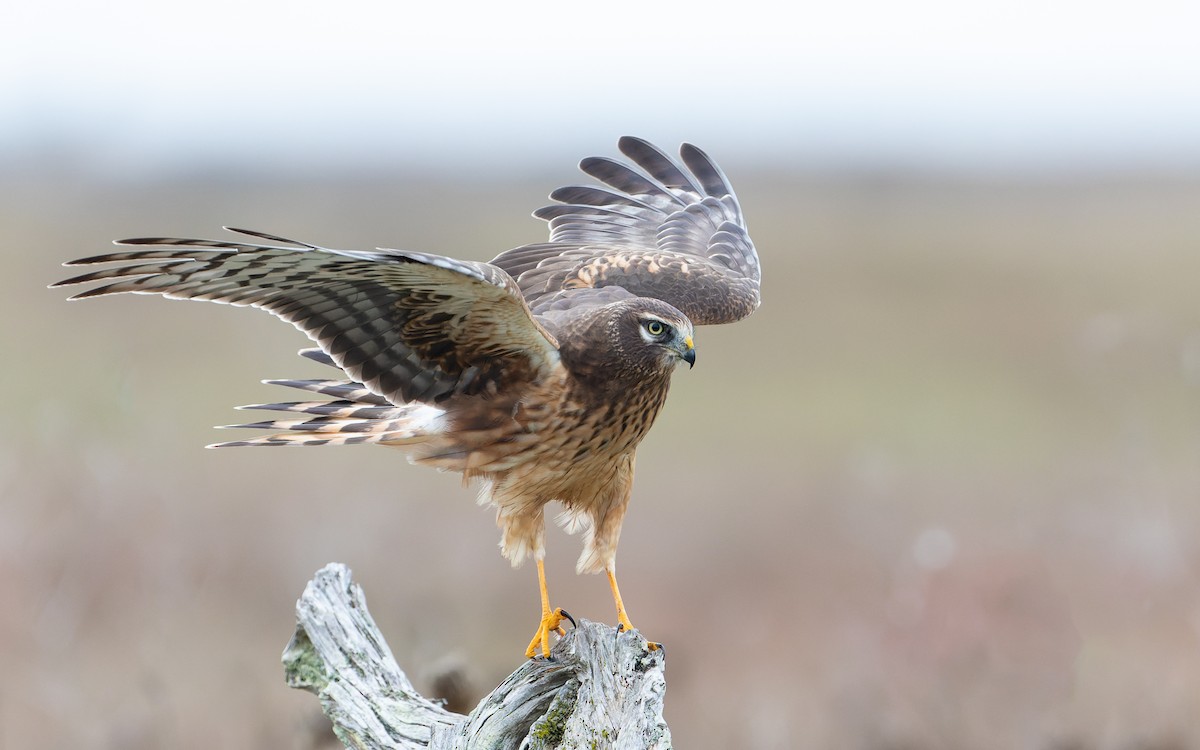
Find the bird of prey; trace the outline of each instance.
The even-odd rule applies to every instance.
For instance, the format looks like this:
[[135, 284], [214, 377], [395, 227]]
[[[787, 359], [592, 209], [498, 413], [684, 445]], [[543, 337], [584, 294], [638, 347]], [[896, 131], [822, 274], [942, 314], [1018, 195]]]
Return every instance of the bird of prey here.
[[303, 330], [319, 347], [300, 354], [342, 370], [340, 379], [265, 381], [317, 394], [302, 401], [242, 406], [285, 413], [285, 418], [235, 426], [274, 430], [274, 434], [214, 446], [280, 446], [372, 443], [403, 448], [413, 461], [483, 481], [481, 502], [496, 507], [502, 553], [515, 567], [531, 556], [537, 564], [542, 616], [526, 656], [549, 656], [551, 632], [562, 633], [563, 610], [550, 607], [543, 564], [544, 506], [555, 500], [564, 507], [559, 521], [570, 533], [584, 532], [578, 573], [607, 573], [621, 628], [632, 630], [615, 577], [616, 547], [631, 491], [636, 449], [665, 402], [672, 372], [680, 361], [694, 365], [693, 325], [735, 322], [759, 306], [760, 264], [738, 201], [722, 170], [700, 148], [684, 143], [680, 150], [682, 165], [645, 140], [624, 136], [617, 145], [629, 162], [603, 157], [584, 158], [579, 168], [602, 185], [566, 186], [551, 193], [552, 204], [533, 213], [550, 224], [550, 241], [513, 248], [485, 263], [392, 249], [361, 251], [329, 249], [249, 230], [229, 229], [250, 239], [211, 240], [152, 237], [117, 241], [131, 249], [72, 261], [66, 265], [117, 264], [60, 282], [54, 286], [104, 282], [72, 297], [78, 299], [118, 293], [141, 293], [261, 308]]

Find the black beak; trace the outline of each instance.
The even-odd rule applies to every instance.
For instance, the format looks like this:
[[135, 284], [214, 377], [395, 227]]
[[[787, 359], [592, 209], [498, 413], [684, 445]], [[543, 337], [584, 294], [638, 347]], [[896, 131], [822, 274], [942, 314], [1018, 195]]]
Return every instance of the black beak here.
[[694, 366], [696, 359], [696, 354], [694, 348], [689, 348], [682, 354], [682, 359], [688, 363], [690, 369]]

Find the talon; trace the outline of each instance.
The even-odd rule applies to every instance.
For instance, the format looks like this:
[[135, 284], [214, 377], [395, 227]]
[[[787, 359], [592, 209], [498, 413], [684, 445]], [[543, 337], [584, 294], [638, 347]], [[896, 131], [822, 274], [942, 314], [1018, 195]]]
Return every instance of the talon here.
[[[559, 608], [555, 610], [556, 614], [570, 622], [573, 628], [577, 627], [576, 623], [572, 616], [565, 610]], [[560, 626], [555, 629], [555, 632], [561, 637], [566, 635], [565, 629]]]
[[543, 559], [536, 560], [542, 609], [542, 615], [538, 628], [525, 653], [526, 658], [534, 658], [540, 650], [542, 656], [548, 660], [552, 660], [550, 656], [550, 633], [554, 632], [560, 636], [565, 636], [565, 630], [561, 627], [561, 623], [564, 618], [570, 621], [574, 628], [576, 622], [566, 611], [559, 608], [552, 610], [549, 605], [549, 596], [547, 591]]
[[554, 632], [560, 635], [565, 635], [565, 631], [559, 626], [566, 613], [562, 609], [548, 610], [544, 610], [537, 630], [526, 651], [526, 658], [534, 658], [540, 650], [542, 656], [549, 660], [551, 647], [550, 640], [550, 633]]
[[576, 622], [572, 616], [565, 610], [560, 608], [556, 610], [560, 616], [568, 620], [571, 624], [573, 628], [577, 627]]
[[[651, 641], [647, 641], [646, 644], [648, 651], [652, 652], [662, 650], [665, 657], [665, 647], [663, 647], [661, 643]], [[616, 628], [616, 634], [618, 637], [625, 632], [632, 632], [634, 628], [626, 626], [626, 623], [619, 623]]]
[[[618, 636], [623, 632], [635, 630], [626, 613], [617, 583], [614, 570], [610, 566], [606, 570], [617, 610], [618, 622], [616, 633]], [[661, 645], [655, 642], [647, 641], [647, 647], [649, 651], [655, 651], [660, 649]]]

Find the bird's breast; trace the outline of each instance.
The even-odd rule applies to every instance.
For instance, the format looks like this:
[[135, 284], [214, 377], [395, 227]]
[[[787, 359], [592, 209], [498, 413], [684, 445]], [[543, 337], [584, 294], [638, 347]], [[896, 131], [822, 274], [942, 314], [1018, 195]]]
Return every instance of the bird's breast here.
[[461, 414], [441, 437], [442, 446], [435, 453], [443, 460], [431, 461], [442, 468], [495, 477], [511, 472], [536, 477], [546, 493], [559, 494], [566, 487], [601, 479], [634, 450], [648, 432], [666, 400], [668, 380], [601, 395], [568, 379], [530, 390], [515, 402], [479, 404], [479, 413]]
[[561, 402], [554, 429], [561, 437], [565, 454], [572, 463], [591, 458], [610, 459], [632, 452], [647, 433], [665, 402], [669, 381], [665, 380], [661, 383], [651, 383], [609, 394], [604, 398], [596, 399], [593, 393], [569, 389]]

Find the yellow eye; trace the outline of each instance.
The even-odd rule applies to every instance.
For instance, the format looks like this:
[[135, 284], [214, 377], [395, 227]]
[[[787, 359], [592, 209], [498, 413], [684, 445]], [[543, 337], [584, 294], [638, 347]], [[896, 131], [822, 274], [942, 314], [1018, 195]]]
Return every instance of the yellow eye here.
[[654, 336], [660, 336], [665, 332], [666, 328], [662, 322], [655, 320], [646, 321], [645, 327], [648, 333]]

